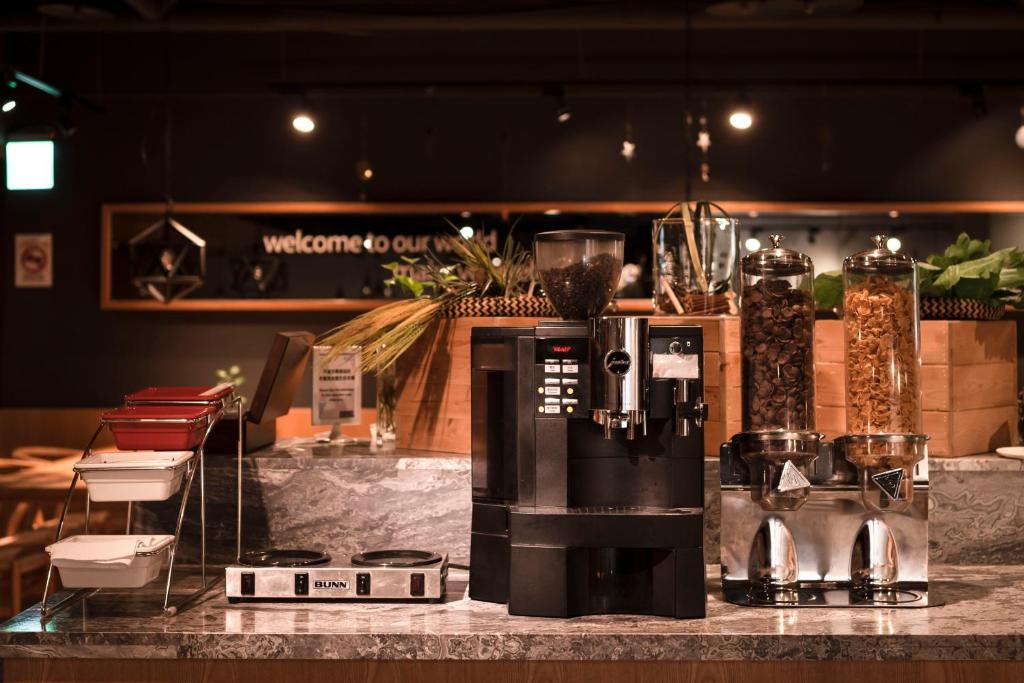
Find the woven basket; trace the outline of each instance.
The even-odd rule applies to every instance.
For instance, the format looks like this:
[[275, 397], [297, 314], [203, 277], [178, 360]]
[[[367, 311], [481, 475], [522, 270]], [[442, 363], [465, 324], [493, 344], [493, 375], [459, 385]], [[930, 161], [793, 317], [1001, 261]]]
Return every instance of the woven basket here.
[[556, 313], [548, 298], [529, 296], [503, 297], [494, 296], [490, 297], [465, 297], [444, 308], [442, 312], [442, 318], [487, 317], [557, 317]]
[[922, 319], [939, 320], [999, 320], [1005, 316], [1005, 307], [998, 304], [990, 304], [978, 299], [962, 298], [944, 298], [923, 296], [920, 301]]

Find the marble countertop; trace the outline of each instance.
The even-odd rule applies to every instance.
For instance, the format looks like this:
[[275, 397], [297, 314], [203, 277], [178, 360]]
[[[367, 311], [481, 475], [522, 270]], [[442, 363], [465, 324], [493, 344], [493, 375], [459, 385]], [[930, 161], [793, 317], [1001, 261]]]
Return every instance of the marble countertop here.
[[[306, 467], [323, 467], [338, 468], [351, 467], [361, 459], [396, 460], [404, 467], [415, 467], [425, 469], [455, 469], [464, 468], [470, 459], [470, 455], [445, 452], [387, 448], [378, 450], [363, 443], [345, 445], [322, 443], [307, 437], [292, 437], [279, 440], [272, 446], [247, 455], [247, 459], [257, 462], [260, 467], [270, 469], [292, 469]], [[993, 471], [1024, 472], [1024, 459], [1002, 457], [995, 452], [954, 458], [944, 457], [930, 457], [928, 468], [932, 471]], [[236, 461], [232, 456], [211, 456], [211, 464]], [[705, 459], [717, 462], [717, 457]]]
[[[508, 616], [505, 606], [472, 601], [465, 597], [465, 573], [452, 570], [448, 600], [441, 604], [228, 604], [219, 583], [175, 618], [162, 617], [156, 588], [129, 593], [101, 592], [66, 610], [41, 628], [36, 605], [0, 627], [0, 657], [148, 658], [562, 660], [1024, 660], [1024, 566], [933, 566], [931, 592], [947, 604], [925, 609], [792, 609], [740, 608], [721, 601], [717, 579], [709, 581], [708, 619], [690, 620], [614, 615], [562, 620]], [[717, 577], [717, 567], [710, 567], [709, 576]]]

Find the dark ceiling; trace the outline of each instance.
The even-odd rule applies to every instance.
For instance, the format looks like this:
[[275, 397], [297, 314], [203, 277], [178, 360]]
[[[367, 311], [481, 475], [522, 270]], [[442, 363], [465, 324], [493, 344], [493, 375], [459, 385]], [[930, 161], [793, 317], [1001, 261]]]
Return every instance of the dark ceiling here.
[[280, 0], [5, 0], [0, 7], [0, 29], [32, 31], [45, 27], [49, 31], [105, 30], [110, 31], [276, 31], [281, 30], [314, 32], [486, 30], [678, 30], [689, 12], [694, 29], [811, 29], [815, 28], [1015, 30], [1024, 28], [1024, 0], [1003, 0], [912, 2], [872, 0], [726, 0], [685, 2], [658, 0]]

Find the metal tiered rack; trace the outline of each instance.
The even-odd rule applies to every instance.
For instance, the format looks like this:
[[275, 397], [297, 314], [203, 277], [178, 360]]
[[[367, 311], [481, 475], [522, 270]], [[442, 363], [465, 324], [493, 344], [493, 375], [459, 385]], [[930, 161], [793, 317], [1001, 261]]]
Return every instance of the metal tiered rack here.
[[[169, 547], [169, 558], [163, 606], [165, 616], [174, 616], [181, 607], [208, 589], [206, 570], [206, 504], [204, 448], [214, 426], [232, 406], [238, 411], [238, 456], [241, 461], [243, 442], [242, 398], [232, 392], [225, 397], [214, 400], [160, 400], [157, 405], [197, 406], [204, 405], [215, 406], [217, 410], [204, 418], [206, 423], [202, 439], [194, 449], [194, 456], [181, 465], [170, 465], [166, 467], [135, 467], [129, 466], [108, 468], [107, 472], [145, 469], [168, 470], [183, 466], [187, 468], [172, 542]], [[176, 554], [181, 538], [182, 527], [193, 481], [197, 470], [199, 474], [200, 496], [200, 558], [202, 586], [185, 597], [175, 605], [170, 605]], [[81, 599], [96, 593], [100, 588], [79, 588], [52, 605], [48, 604], [53, 576], [54, 565], [51, 557], [48, 569], [40, 611], [41, 619], [45, 620], [58, 611]], [[80, 475], [76, 468], [57, 526], [55, 543], [61, 541], [65, 522]], [[119, 420], [101, 418], [100, 423], [83, 452], [80, 462], [92, 453], [92, 447], [103, 430]], [[132, 500], [125, 500], [128, 506], [125, 535], [131, 534], [133, 506]], [[89, 535], [90, 504], [91, 498], [87, 491], [85, 506], [85, 522], [84, 533]], [[150, 418], [146, 422], [176, 423], [187, 422], [183, 419], [168, 419]], [[165, 552], [163, 548], [152, 552], [139, 551], [135, 556], [143, 556]]]

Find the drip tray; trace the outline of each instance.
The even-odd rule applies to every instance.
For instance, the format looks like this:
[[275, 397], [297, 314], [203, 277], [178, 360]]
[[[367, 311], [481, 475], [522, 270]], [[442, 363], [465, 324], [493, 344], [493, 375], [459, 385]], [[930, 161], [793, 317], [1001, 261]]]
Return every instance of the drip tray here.
[[747, 583], [736, 583], [723, 586], [724, 599], [729, 603], [750, 607], [789, 608], [923, 608], [942, 605], [942, 601], [929, 594], [926, 587], [914, 586], [899, 586], [875, 589], [854, 588], [835, 584], [812, 585], [804, 584], [791, 587], [773, 587], [753, 586]]

